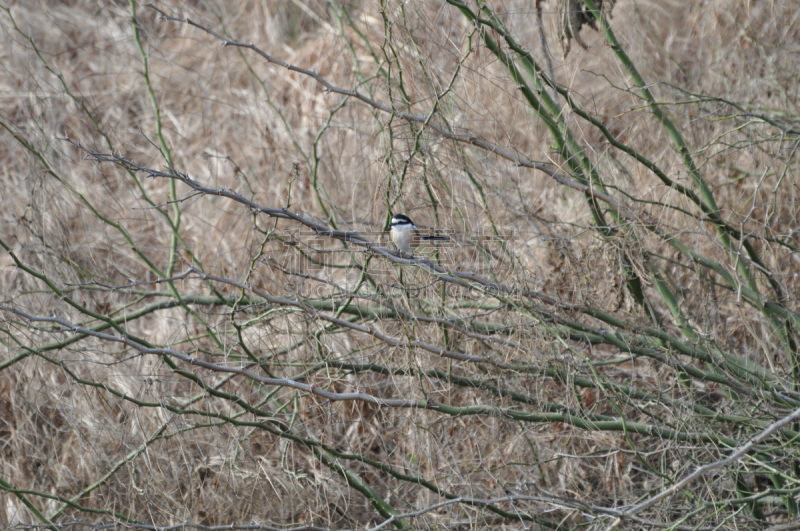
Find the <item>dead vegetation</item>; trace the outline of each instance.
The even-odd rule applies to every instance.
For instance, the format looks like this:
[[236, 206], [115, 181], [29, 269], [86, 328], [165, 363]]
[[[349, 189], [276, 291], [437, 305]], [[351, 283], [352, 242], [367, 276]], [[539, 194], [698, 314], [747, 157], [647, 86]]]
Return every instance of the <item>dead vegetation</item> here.
[[[528, 528], [533, 529], [790, 529], [800, 518], [798, 306], [800, 227], [797, 148], [800, 144], [800, 14], [793, 2], [594, 1], [610, 18], [596, 19], [590, 1], [292, 2], [154, 2], [156, 8], [81, 1], [4, 4], [0, 56], [0, 246], [0, 526], [33, 529], [175, 526], [202, 529]], [[384, 232], [391, 212], [406, 212], [422, 229], [450, 236], [450, 241], [423, 247], [412, 260], [394, 252]], [[549, 50], [541, 47], [537, 15]]]

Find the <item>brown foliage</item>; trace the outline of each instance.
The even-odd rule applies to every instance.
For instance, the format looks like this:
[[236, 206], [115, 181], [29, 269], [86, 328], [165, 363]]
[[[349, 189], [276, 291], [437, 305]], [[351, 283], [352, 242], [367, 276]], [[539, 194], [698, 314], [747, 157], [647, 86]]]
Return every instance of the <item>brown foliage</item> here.
[[[157, 7], [323, 77], [329, 84], [364, 96], [325, 90], [308, 72], [289, 70], [186, 23], [165, 20], [154, 10], [137, 4], [135, 25], [128, 5], [81, 1], [16, 3], [1, 13], [0, 97], [0, 308], [0, 527], [58, 523], [220, 526], [258, 522], [277, 527], [366, 528], [405, 512], [407, 524], [424, 528], [540, 525], [550, 527], [607, 526], [627, 509], [715, 462], [797, 408], [798, 248], [800, 244], [797, 174], [800, 27], [794, 2], [599, 2], [611, 28], [656, 99], [652, 106], [582, 1], [440, 2], [157, 2]], [[669, 498], [620, 520], [629, 529], [674, 525], [755, 528], [797, 519], [796, 426], [790, 425], [735, 462], [713, 469]], [[425, 233], [448, 234], [450, 241], [420, 248], [415, 264], [393, 253], [385, 232], [388, 212], [406, 212]], [[533, 19], [539, 7], [549, 49], [562, 43], [563, 58], [531, 75], [524, 65], [526, 50], [538, 66], [548, 64]], [[684, 154], [653, 109], [663, 110], [687, 145]], [[563, 89], [552, 109], [546, 103], [549, 77]], [[151, 98], [133, 28], [137, 28], [147, 63]], [[520, 79], [504, 66], [503, 54], [514, 60]], [[706, 187], [719, 211], [701, 202]], [[319, 227], [357, 232], [356, 240]], [[567, 57], [571, 37], [582, 45]]]

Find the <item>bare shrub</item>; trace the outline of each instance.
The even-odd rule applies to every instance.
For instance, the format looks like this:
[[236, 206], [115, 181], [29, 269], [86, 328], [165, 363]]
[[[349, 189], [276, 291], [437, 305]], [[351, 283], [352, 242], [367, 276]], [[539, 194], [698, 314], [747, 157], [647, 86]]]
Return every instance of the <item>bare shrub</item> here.
[[[23, 528], [210, 528], [242, 529], [466, 528], [789, 529], [798, 522], [800, 404], [797, 336], [800, 228], [797, 174], [800, 16], [793, 2], [518, 1], [268, 2], [160, 2], [153, 6], [76, 2], [18, 3], [2, 9], [0, 260], [0, 456], [0, 526]], [[392, 212], [410, 215], [423, 235], [441, 236], [408, 256], [394, 250], [387, 234]]]

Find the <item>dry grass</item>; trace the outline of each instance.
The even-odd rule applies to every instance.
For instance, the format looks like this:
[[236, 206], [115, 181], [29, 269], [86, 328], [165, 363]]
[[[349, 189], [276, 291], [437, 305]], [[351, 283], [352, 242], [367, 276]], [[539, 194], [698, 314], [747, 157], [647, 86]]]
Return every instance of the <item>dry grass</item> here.
[[[431, 489], [390, 473], [422, 478], [447, 495], [491, 499], [511, 494], [551, 495], [609, 508], [633, 505], [699, 466], [723, 458], [728, 449], [701, 437], [725, 436], [741, 443], [795, 407], [747, 380], [751, 390], [684, 375], [677, 363], [733, 380], [720, 359], [708, 364], [679, 354], [642, 331], [657, 326], [625, 284], [637, 274], [662, 331], [694, 347], [751, 361], [780, 382], [791, 382], [796, 368], [769, 317], [646, 226], [656, 226], [736, 277], [738, 263], [700, 208], [608, 143], [600, 131], [563, 105], [564, 121], [613, 196], [636, 211], [636, 226], [606, 235], [594, 225], [585, 195], [546, 175], [355, 102], [325, 91], [310, 77], [279, 68], [188, 25], [160, 20], [154, 10], [137, 5], [139, 28], [165, 138], [175, 168], [212, 189], [231, 189], [267, 208], [289, 207], [305, 218], [358, 231], [385, 245], [386, 211], [407, 212], [419, 225], [452, 231], [452, 246], [422, 253], [457, 271], [476, 271], [501, 283], [539, 291], [559, 304], [524, 298], [505, 304], [483, 292], [435, 282], [429, 273], [373, 256], [365, 267], [376, 284], [359, 286], [365, 253], [347, 254], [339, 241], [315, 237], [330, 254], [308, 252], [341, 268], [318, 267], [299, 256], [314, 233], [299, 223], [254, 215], [243, 205], [176, 185], [180, 220], [176, 276], [193, 263], [207, 273], [253, 286], [273, 296], [315, 303], [348, 298], [325, 281], [366, 290], [352, 300], [362, 310], [341, 315], [399, 340], [417, 340], [463, 354], [492, 357], [494, 365], [448, 359], [422, 349], [394, 347], [367, 333], [330, 326], [313, 312], [278, 304], [251, 306], [254, 292], [194, 276], [174, 282], [175, 292], [159, 279], [173, 260], [170, 181], [91, 161], [64, 136], [95, 152], [112, 152], [154, 170], [166, 167], [127, 5], [80, 1], [12, 4], [0, 17], [0, 122], [0, 238], [30, 270], [47, 276], [62, 296], [0, 252], [0, 305], [89, 327], [102, 324], [89, 313], [118, 318], [129, 335], [218, 364], [248, 365], [263, 376], [290, 378], [328, 390], [419, 401], [430, 408], [390, 408], [357, 401], [331, 401], [291, 387], [266, 386], [243, 376], [213, 372], [90, 336], [68, 344], [72, 331], [3, 312], [0, 374], [0, 527], [43, 523], [25, 501], [54, 523], [132, 521], [154, 525], [248, 523], [360, 528], [383, 521], [377, 497], [400, 513], [421, 510], [445, 499]], [[784, 295], [780, 300], [760, 268], [747, 261], [760, 292], [797, 316], [800, 257], [782, 242], [798, 246], [797, 138], [762, 119], [799, 126], [800, 16], [792, 0], [696, 2], [617, 1], [611, 27], [684, 138], [727, 223], [747, 234]], [[444, 90], [433, 121], [570, 173], [551, 136], [498, 59], [478, 38], [459, 10], [442, 2], [346, 3], [354, 25], [339, 24], [337, 3], [295, 2], [270, 1], [157, 3], [159, 8], [254, 44], [276, 57], [413, 114], [427, 115]], [[557, 79], [580, 105], [679, 184], [695, 189], [672, 141], [647, 108], [620, 62], [598, 32], [582, 30], [588, 51], [575, 46], [565, 60], [559, 56], [557, 14], [545, 5], [544, 21]], [[747, 496], [734, 482], [740, 475], [754, 492], [796, 488], [795, 442], [782, 438], [789, 450], [768, 455], [774, 476], [753, 456], [709, 476], [642, 517], [671, 523], [705, 503]], [[416, 526], [518, 527], [513, 515], [530, 514], [542, 525], [579, 527], [600, 513], [551, 500], [494, 503], [505, 515], [458, 503], [406, 521]], [[776, 492], [753, 513], [745, 503], [706, 511], [686, 524], [757, 528], [797, 517], [784, 501], [795, 495]], [[518, 42], [542, 59], [530, 0], [492, 5]], [[698, 436], [689, 440], [577, 425], [573, 419], [623, 419]], [[663, 357], [632, 356], [601, 338], [606, 328], [658, 351]], [[655, 283], [654, 270], [667, 282], [696, 336], [691, 340]], [[457, 379], [472, 378], [519, 394], [500, 396]], [[742, 421], [717, 421], [701, 417], [694, 404]], [[603, 311], [628, 324], [615, 328], [585, 309]], [[448, 328], [408, 318], [408, 314], [452, 320]], [[508, 327], [487, 339], [478, 325]], [[333, 362], [382, 366], [346, 370]], [[242, 299], [234, 308], [213, 294]], [[368, 317], [382, 307], [405, 312]], [[488, 411], [447, 410], [480, 406], [500, 408]], [[106, 512], [85, 513], [62, 502]], [[165, 307], [134, 315], [149, 303]], [[457, 62], [462, 70], [448, 90]]]

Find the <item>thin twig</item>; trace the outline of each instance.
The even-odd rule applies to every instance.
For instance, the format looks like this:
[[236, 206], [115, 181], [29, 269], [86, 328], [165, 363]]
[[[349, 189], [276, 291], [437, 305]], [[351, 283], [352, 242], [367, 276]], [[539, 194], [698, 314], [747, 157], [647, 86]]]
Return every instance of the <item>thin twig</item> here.
[[667, 497], [671, 496], [701, 476], [711, 471], [734, 463], [750, 451], [758, 444], [771, 436], [778, 430], [800, 418], [800, 409], [796, 409], [793, 413], [774, 423], [740, 447], [727, 458], [701, 467], [680, 481], [645, 501], [623, 512], [606, 530], [609, 531], [617, 527], [624, 519], [652, 506]]

